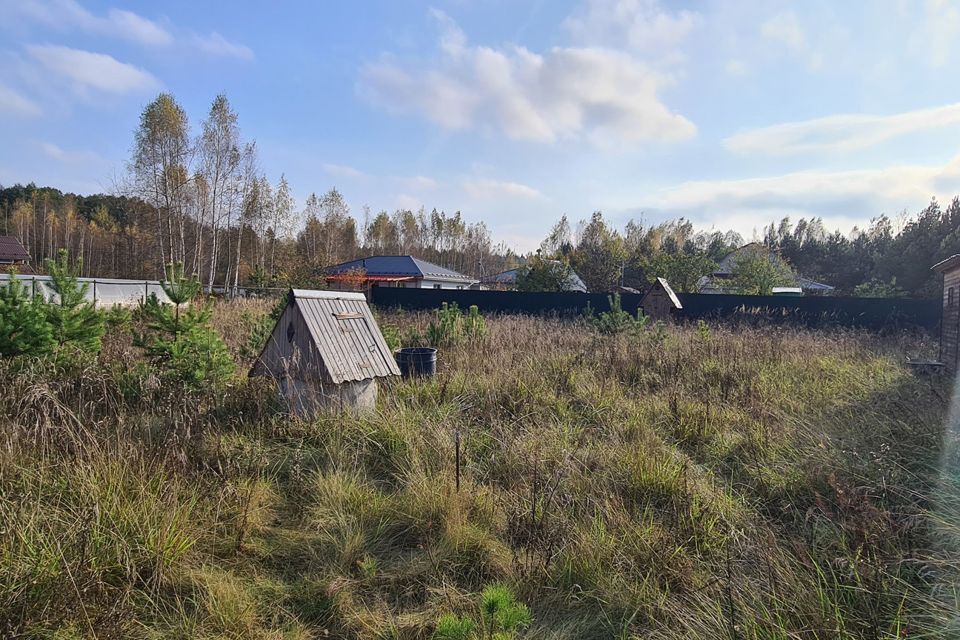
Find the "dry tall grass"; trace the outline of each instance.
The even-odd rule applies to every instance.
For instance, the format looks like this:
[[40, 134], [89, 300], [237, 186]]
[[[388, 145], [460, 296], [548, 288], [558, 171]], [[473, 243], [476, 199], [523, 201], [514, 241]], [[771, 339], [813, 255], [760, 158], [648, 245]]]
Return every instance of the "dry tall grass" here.
[[[534, 614], [529, 638], [858, 638], [955, 637], [947, 626], [955, 610], [951, 511], [940, 475], [950, 385], [947, 381], [912, 377], [900, 363], [910, 345], [855, 332], [680, 327], [649, 330], [638, 335], [602, 336], [575, 322], [517, 317], [491, 318], [488, 336], [441, 351], [438, 378], [384, 384], [376, 416], [327, 415], [308, 422], [283, 417], [264, 383], [239, 379], [220, 396], [163, 388], [135, 358], [126, 338], [113, 334], [99, 364], [0, 363], [0, 637], [427, 638], [442, 613], [469, 613], [484, 585], [509, 583]], [[218, 307], [216, 324], [241, 359], [246, 337], [270, 303]], [[462, 489], [454, 491], [454, 432], [463, 442]], [[423, 329], [424, 315], [382, 317], [384, 324]]]

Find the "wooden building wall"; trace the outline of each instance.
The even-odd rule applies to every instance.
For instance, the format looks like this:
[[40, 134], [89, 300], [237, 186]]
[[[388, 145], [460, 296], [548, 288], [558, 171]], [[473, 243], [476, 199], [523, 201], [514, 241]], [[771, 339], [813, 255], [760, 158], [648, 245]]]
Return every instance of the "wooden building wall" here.
[[667, 292], [661, 289], [652, 291], [643, 299], [643, 313], [651, 318], [654, 322], [658, 321], [669, 322], [672, 318], [672, 312], [674, 306]]
[[[254, 369], [254, 374], [272, 376], [280, 384], [284, 376], [300, 381], [311, 382], [322, 380], [326, 377], [326, 371], [318, 352], [312, 342], [309, 329], [303, 316], [294, 304], [288, 304], [276, 325]], [[292, 340], [288, 335], [292, 327]]]
[[944, 272], [941, 327], [940, 352], [940, 360], [950, 368], [956, 370], [960, 361], [960, 266], [951, 270]]

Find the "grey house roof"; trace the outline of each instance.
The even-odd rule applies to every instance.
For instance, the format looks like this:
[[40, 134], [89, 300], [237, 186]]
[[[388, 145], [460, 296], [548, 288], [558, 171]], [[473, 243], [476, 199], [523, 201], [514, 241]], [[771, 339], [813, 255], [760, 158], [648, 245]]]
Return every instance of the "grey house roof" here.
[[271, 375], [275, 377], [292, 372], [303, 378], [316, 377], [338, 384], [400, 374], [394, 356], [385, 341], [363, 295], [359, 293], [292, 289], [289, 293], [287, 306], [249, 375]]
[[332, 266], [325, 270], [328, 275], [340, 274], [350, 270], [363, 269], [369, 277], [383, 276], [388, 277], [407, 276], [435, 280], [468, 283], [475, 282], [473, 278], [455, 271], [409, 255], [401, 256], [372, 256], [351, 261]]
[[[732, 251], [720, 260], [716, 269], [711, 275], [715, 278], [733, 278], [737, 260], [746, 253], [751, 251], [766, 252], [770, 261], [781, 260], [779, 256], [760, 243], [753, 242]], [[836, 287], [797, 275], [796, 278], [798, 286], [805, 291], [811, 291], [826, 292], [833, 291]], [[700, 286], [707, 289], [714, 288], [722, 289], [724, 285], [714, 282], [709, 278], [701, 278]]]
[[[512, 285], [516, 283], [518, 273], [521, 268], [516, 268], [508, 270], [483, 278], [481, 282], [489, 284], [499, 284]], [[566, 291], [588, 292], [585, 284], [578, 274], [571, 269], [569, 277], [566, 284]]]

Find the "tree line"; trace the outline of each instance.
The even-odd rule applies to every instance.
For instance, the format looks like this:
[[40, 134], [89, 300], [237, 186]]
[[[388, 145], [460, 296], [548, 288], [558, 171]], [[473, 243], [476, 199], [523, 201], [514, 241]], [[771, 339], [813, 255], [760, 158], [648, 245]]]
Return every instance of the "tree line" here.
[[300, 207], [284, 174], [272, 181], [259, 168], [256, 143], [242, 138], [237, 115], [224, 95], [217, 96], [194, 136], [186, 112], [171, 94], [161, 94], [143, 110], [125, 175], [118, 179], [112, 194], [78, 195], [32, 184], [0, 188], [0, 219], [3, 233], [18, 237], [28, 250], [38, 271], [63, 248], [82, 261], [84, 277], [162, 278], [168, 264], [179, 264], [208, 288], [231, 289], [242, 285], [273, 286], [319, 284], [323, 267], [375, 253], [412, 254], [470, 274], [493, 273], [517, 264], [521, 258], [503, 245], [494, 246], [486, 224], [465, 222], [460, 212], [398, 210], [373, 214], [365, 207], [359, 222], [336, 187], [308, 197]]
[[[527, 264], [526, 269], [549, 263], [552, 274], [575, 269], [591, 291], [611, 291], [621, 287], [642, 288], [657, 277], [665, 277], [677, 291], [695, 291], [702, 276], [711, 273], [726, 254], [746, 243], [744, 237], [732, 231], [699, 231], [685, 218], [649, 225], [632, 220], [619, 230], [598, 212], [573, 225], [566, 214], [552, 227], [537, 252], [523, 256], [492, 240], [486, 224], [466, 222], [460, 212], [450, 214], [434, 209], [352, 212], [336, 187], [297, 204], [284, 174], [271, 181], [259, 167], [256, 143], [241, 136], [238, 116], [225, 95], [216, 96], [194, 134], [185, 111], [171, 94], [161, 94], [143, 109], [125, 174], [117, 182], [112, 194], [78, 195], [32, 184], [0, 188], [2, 232], [21, 239], [39, 270], [63, 248], [82, 261], [85, 276], [162, 279], [166, 264], [177, 263], [209, 289], [245, 286], [318, 286], [324, 267], [367, 255], [408, 253], [478, 278]], [[939, 284], [928, 268], [938, 260], [960, 252], [960, 201], [954, 199], [945, 209], [935, 200], [915, 215], [881, 216], [847, 234], [826, 229], [821, 218], [774, 221], [752, 240], [764, 245], [795, 273], [834, 286], [841, 295], [936, 296]], [[546, 287], [543, 277], [528, 279]]]

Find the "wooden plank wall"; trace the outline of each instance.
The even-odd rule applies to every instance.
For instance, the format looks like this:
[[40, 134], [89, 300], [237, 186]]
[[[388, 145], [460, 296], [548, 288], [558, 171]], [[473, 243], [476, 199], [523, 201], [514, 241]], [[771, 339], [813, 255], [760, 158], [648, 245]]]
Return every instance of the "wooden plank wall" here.
[[943, 311], [941, 323], [941, 361], [952, 369], [956, 369], [960, 360], [960, 267], [944, 273], [943, 294]]

